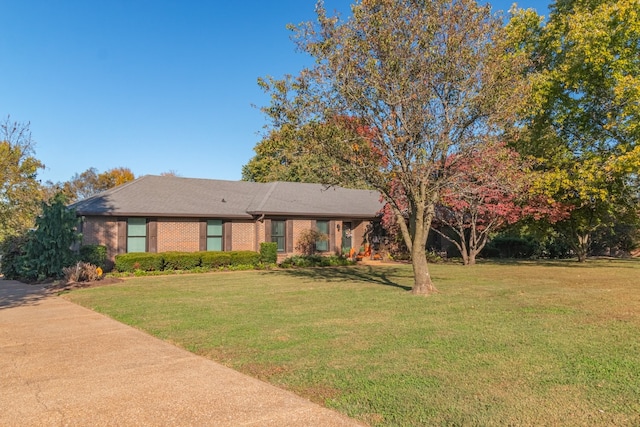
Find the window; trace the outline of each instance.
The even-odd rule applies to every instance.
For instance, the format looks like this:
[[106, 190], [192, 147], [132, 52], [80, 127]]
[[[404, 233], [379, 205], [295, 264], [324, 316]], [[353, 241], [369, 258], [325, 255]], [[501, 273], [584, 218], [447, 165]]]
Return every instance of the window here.
[[285, 252], [285, 227], [286, 221], [282, 220], [271, 220], [271, 242], [277, 242], [277, 252]]
[[146, 218], [129, 218], [127, 221], [127, 252], [131, 253], [134, 252], [146, 252], [147, 248], [147, 222]]
[[207, 220], [207, 226], [206, 247], [207, 251], [223, 251], [223, 220]]
[[317, 231], [323, 235], [323, 239], [317, 240], [315, 244], [316, 246], [316, 251], [321, 252], [327, 252], [329, 249], [329, 221], [324, 220], [320, 221], [316, 221], [316, 227]]

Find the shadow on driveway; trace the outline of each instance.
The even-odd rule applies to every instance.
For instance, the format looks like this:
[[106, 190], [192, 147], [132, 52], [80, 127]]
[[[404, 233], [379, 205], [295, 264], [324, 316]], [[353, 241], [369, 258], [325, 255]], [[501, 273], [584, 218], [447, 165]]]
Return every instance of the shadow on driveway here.
[[27, 305], [35, 305], [39, 304], [41, 300], [47, 297], [46, 291], [42, 285], [29, 285], [16, 281], [0, 278], [0, 309], [16, 307]]

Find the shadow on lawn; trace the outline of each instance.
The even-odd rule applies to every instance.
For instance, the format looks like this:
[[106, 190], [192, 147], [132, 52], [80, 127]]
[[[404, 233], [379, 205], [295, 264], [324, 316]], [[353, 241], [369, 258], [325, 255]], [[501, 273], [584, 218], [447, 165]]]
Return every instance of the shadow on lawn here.
[[640, 268], [640, 259], [636, 258], [615, 258], [593, 257], [588, 258], [586, 262], [578, 262], [576, 258], [562, 259], [539, 259], [533, 260], [511, 259], [491, 259], [485, 262], [500, 265], [505, 265], [529, 267], [558, 267], [581, 268], [605, 268], [609, 267], [618, 268]]
[[310, 268], [299, 268], [287, 270], [281, 270], [281, 273], [295, 277], [331, 282], [338, 281], [357, 281], [395, 287], [405, 290], [412, 290], [411, 286], [404, 285], [398, 282], [398, 279], [407, 278], [412, 278], [411, 273], [407, 274], [407, 269], [396, 267], [384, 267], [384, 268], [368, 266], [334, 267]]

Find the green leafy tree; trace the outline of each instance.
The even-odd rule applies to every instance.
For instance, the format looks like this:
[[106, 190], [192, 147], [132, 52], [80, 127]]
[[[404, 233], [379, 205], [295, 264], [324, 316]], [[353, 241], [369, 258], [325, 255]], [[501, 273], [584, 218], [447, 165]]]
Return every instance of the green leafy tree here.
[[40, 279], [62, 276], [63, 268], [75, 263], [75, 255], [72, 247], [80, 241], [80, 235], [77, 231], [78, 219], [74, 210], [67, 208], [65, 196], [58, 194], [48, 203], [43, 203], [41, 216], [36, 219], [36, 227], [26, 245], [24, 257], [25, 277], [32, 279]]
[[34, 144], [28, 123], [12, 122], [8, 116], [0, 125], [0, 242], [7, 237], [19, 234], [24, 230], [32, 226], [34, 220], [38, 213], [42, 196], [41, 187], [37, 179], [37, 172], [45, 166], [39, 160], [34, 157]]
[[640, 40], [640, 3], [634, 0], [558, 0], [551, 5], [549, 18], [545, 21], [531, 10], [515, 12], [507, 28], [516, 46], [529, 54], [535, 62], [528, 75], [533, 84], [533, 93], [526, 114], [529, 134], [519, 141], [518, 148], [521, 152], [538, 157], [548, 173], [544, 184], [555, 199], [572, 206], [571, 216], [566, 220], [558, 222], [556, 227], [583, 262], [586, 258], [591, 238], [598, 229], [610, 227], [617, 223], [638, 221], [638, 171], [640, 167]]
[[346, 184], [355, 177], [381, 193], [397, 217], [405, 243], [411, 253], [414, 276], [413, 294], [428, 294], [436, 290], [429, 273], [425, 251], [426, 241], [440, 193], [449, 180], [446, 160], [452, 152], [464, 153], [474, 146], [494, 140], [501, 129], [515, 120], [514, 113], [528, 90], [521, 70], [525, 58], [506, 45], [501, 19], [493, 14], [489, 6], [480, 6], [473, 0], [441, 0], [427, 1], [405, 0], [363, 0], [352, 5], [352, 15], [345, 20], [327, 15], [321, 1], [316, 6], [317, 22], [292, 27], [299, 48], [316, 59], [315, 65], [283, 80], [264, 79], [259, 82], [271, 95], [271, 104], [262, 110], [271, 118], [274, 130], [292, 126], [311, 134], [316, 148], [331, 161], [325, 183]]

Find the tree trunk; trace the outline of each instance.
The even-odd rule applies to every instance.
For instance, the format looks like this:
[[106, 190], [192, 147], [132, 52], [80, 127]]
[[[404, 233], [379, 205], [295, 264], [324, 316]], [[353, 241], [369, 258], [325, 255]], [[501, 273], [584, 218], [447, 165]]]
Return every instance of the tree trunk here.
[[476, 263], [476, 257], [477, 251], [473, 250], [470, 250], [469, 253], [467, 260], [467, 264], [465, 265], [475, 265]]
[[578, 262], [586, 262], [588, 250], [589, 240], [589, 233], [585, 233], [587, 234], [577, 236], [577, 244], [575, 249], [578, 257]]
[[414, 277], [414, 285], [411, 291], [412, 294], [417, 295], [428, 295], [437, 291], [431, 279], [427, 263], [425, 248], [419, 248], [420, 245], [415, 245], [412, 249], [412, 262]]

